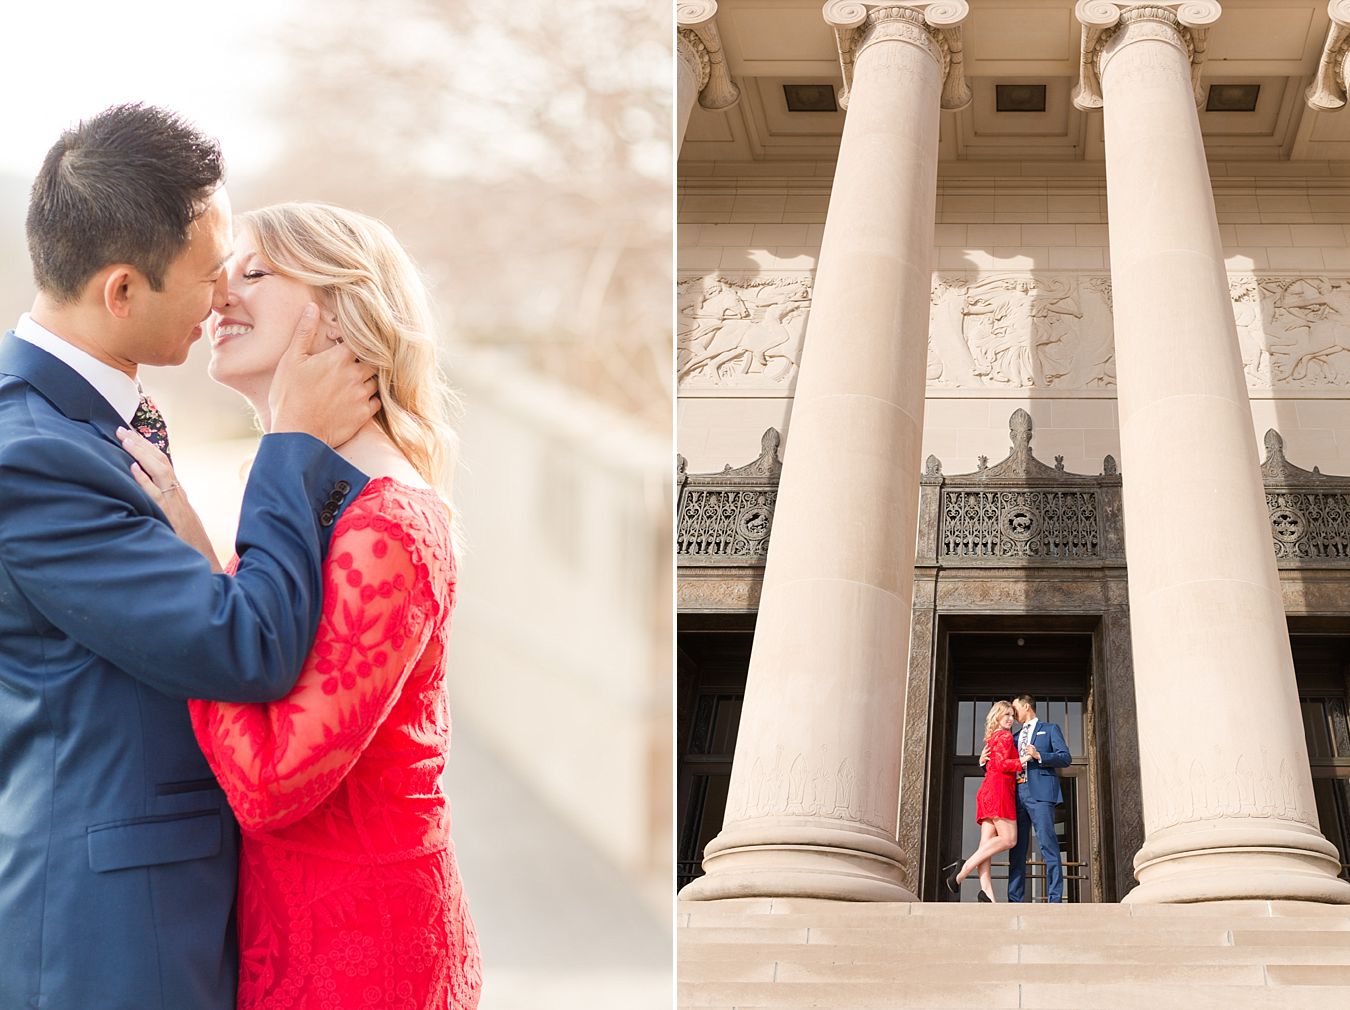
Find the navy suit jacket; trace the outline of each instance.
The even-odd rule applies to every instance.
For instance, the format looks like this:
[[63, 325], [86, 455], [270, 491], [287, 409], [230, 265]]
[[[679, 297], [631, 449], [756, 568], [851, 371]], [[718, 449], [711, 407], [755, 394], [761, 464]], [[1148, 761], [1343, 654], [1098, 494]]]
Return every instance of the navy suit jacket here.
[[234, 1010], [237, 976], [234, 906], [237, 874], [237, 826], [192, 734], [185, 698], [256, 702], [288, 694], [314, 641], [321, 604], [321, 568], [335, 514], [358, 494], [368, 479], [315, 439], [298, 433], [264, 436], [246, 490], [237, 544], [240, 556], [237, 576], [215, 575], [204, 558], [175, 535], [162, 512], [136, 484], [114, 430], [124, 423], [92, 386], [60, 360], [10, 333], [0, 343], [0, 1006], [9, 1010]]
[[[1070, 766], [1072, 759], [1059, 726], [1039, 719], [1029, 742], [1036, 747], [1041, 756], [1040, 761], [1032, 760], [1026, 764], [1027, 783], [1018, 786], [1018, 793], [1032, 800], [1061, 804], [1063, 800], [1059, 777], [1053, 769]], [[1020, 740], [1021, 726], [1014, 734], [1015, 743]]]

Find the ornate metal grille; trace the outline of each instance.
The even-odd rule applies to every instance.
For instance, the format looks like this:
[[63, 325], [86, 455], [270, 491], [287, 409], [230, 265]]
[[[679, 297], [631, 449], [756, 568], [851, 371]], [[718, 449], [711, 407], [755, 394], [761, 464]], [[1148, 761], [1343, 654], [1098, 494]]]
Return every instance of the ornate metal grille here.
[[[928, 459], [922, 478], [917, 562], [953, 566], [1048, 564], [1121, 565], [1125, 563], [1120, 501], [1121, 478], [1114, 459], [1107, 455], [1100, 476], [1067, 473], [1059, 459], [1052, 468], [1031, 455], [1032, 421], [1021, 408], [1010, 417], [1011, 453], [1002, 462], [989, 467], [982, 456], [976, 473], [946, 476], [935, 456]], [[683, 566], [762, 566], [767, 555], [781, 468], [778, 431], [769, 428], [763, 435], [761, 456], [750, 464], [715, 474], [689, 475], [679, 456], [678, 563]], [[1261, 465], [1275, 556], [1282, 567], [1350, 567], [1350, 477], [1323, 475], [1317, 467], [1306, 471], [1286, 461], [1280, 434], [1272, 429], [1265, 436], [1266, 458]]]
[[1310, 471], [1294, 466], [1284, 457], [1282, 437], [1272, 428], [1265, 435], [1266, 458], [1261, 465], [1271, 526], [1272, 541], [1277, 561], [1287, 564], [1308, 563], [1350, 564], [1350, 479], [1322, 474], [1317, 466]]
[[944, 490], [940, 558], [986, 559], [1029, 558], [1082, 561], [1101, 558], [1097, 495], [1096, 490], [1068, 491], [1045, 489], [1009, 490], [962, 490]]
[[778, 455], [780, 436], [776, 429], [769, 428], [763, 435], [761, 457], [741, 468], [727, 467], [719, 474], [688, 475], [683, 456], [677, 460], [679, 490], [677, 548], [678, 564], [688, 566], [728, 566], [763, 565], [767, 554], [781, 465]]
[[1316, 493], [1268, 492], [1266, 496], [1271, 521], [1273, 541], [1277, 559], [1350, 560], [1350, 493]]
[[679, 531], [679, 552], [681, 563], [762, 564], [767, 553], [768, 540], [777, 493], [776, 488], [724, 488], [688, 487], [682, 497]]
[[1069, 473], [1058, 456], [1053, 468], [1034, 458], [1031, 448], [1033, 425], [1027, 412], [1018, 408], [1009, 418], [1011, 450], [1007, 458], [990, 467], [983, 456], [975, 473], [944, 476], [939, 459], [929, 456], [922, 478], [917, 561], [951, 567], [1045, 564], [1098, 565], [1123, 563], [1123, 535], [1120, 525], [1120, 479], [1113, 457], [1105, 457], [1102, 474], [1094, 476]]

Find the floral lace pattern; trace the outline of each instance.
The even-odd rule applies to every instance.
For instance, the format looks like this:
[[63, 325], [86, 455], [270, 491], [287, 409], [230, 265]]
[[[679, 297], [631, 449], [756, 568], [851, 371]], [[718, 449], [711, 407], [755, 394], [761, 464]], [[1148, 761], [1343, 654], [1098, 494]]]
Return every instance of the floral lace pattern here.
[[446, 510], [436, 494], [382, 478], [372, 481], [344, 513], [334, 531], [325, 568], [323, 611], [315, 643], [292, 693], [272, 704], [189, 703], [196, 736], [243, 829], [239, 888], [240, 1010], [445, 1010], [474, 1010], [481, 990], [481, 958], [450, 841], [448, 805], [439, 785], [452, 728], [443, 680], [444, 654], [455, 597], [456, 571]]

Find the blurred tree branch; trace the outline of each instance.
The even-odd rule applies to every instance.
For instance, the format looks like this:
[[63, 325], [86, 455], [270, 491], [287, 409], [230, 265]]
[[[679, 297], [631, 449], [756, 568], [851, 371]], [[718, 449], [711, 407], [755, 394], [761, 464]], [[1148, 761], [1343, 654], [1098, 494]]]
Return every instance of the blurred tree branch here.
[[449, 310], [455, 340], [516, 347], [528, 363], [662, 431], [669, 430], [672, 387], [671, 320], [672, 295], [671, 12], [653, 0], [584, 0], [564, 7], [541, 0], [497, 4], [398, 0], [333, 0], [306, 6], [283, 36], [290, 79], [275, 97], [275, 117], [285, 131], [284, 155], [266, 182], [239, 195], [241, 207], [287, 199], [321, 199], [357, 208], [387, 220], [422, 265], [442, 306]]

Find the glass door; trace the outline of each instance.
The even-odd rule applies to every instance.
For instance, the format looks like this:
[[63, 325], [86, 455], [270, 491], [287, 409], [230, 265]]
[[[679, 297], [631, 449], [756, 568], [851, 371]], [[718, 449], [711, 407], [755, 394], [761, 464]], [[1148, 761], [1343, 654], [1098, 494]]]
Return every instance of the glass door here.
[[[1086, 802], [1081, 802], [1088, 789], [1089, 762], [1086, 751], [1086, 698], [1078, 694], [1037, 698], [1038, 718], [1059, 725], [1073, 758], [1072, 766], [1059, 770], [1064, 802], [1056, 808], [1055, 830], [1060, 843], [1065, 902], [1092, 901]], [[953, 741], [948, 779], [953, 785], [947, 816], [946, 849], [941, 866], [971, 854], [978, 847], [979, 825], [975, 820], [976, 796], [985, 775], [977, 760], [983, 746], [984, 720], [995, 699], [991, 696], [958, 696], [953, 711], [954, 723], [949, 739]], [[1028, 850], [1025, 900], [1046, 902], [1046, 869], [1033, 828]], [[993, 860], [992, 875], [996, 901], [1006, 901], [1009, 858], [1005, 853]], [[974, 873], [962, 883], [959, 901], [976, 901], [980, 883]]]

